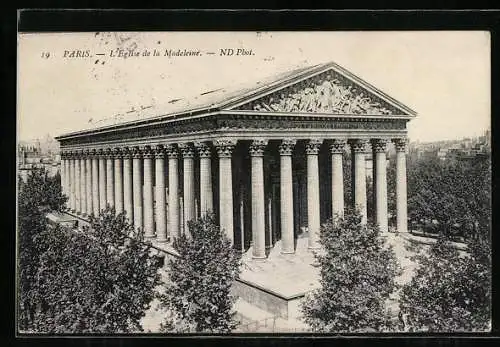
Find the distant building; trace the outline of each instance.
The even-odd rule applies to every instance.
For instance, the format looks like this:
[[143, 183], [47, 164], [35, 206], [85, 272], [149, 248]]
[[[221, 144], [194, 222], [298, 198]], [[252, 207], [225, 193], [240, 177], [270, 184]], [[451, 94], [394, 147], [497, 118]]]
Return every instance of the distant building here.
[[33, 142], [24, 142], [19, 144], [17, 153], [19, 174], [24, 181], [32, 170], [38, 168], [45, 168], [48, 172], [50, 176], [54, 176], [58, 173], [60, 173], [60, 154], [53, 152], [49, 149], [43, 150], [38, 140]]

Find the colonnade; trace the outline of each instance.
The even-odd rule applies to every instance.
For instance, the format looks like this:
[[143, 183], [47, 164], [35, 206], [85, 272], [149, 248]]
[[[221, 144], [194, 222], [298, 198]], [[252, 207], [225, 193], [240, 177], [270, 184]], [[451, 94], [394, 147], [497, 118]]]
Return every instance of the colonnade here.
[[[213, 148], [218, 158], [218, 205], [219, 224], [232, 242], [234, 237], [232, 153], [238, 141], [233, 139], [221, 139], [207, 142], [192, 142], [151, 146], [109, 148], [63, 151], [61, 155], [61, 176], [63, 193], [69, 197], [68, 210], [83, 216], [97, 213], [108, 205], [115, 207], [117, 213], [124, 212], [131, 223], [137, 228], [143, 228], [146, 238], [155, 238], [159, 242], [165, 242], [180, 235], [181, 230], [187, 231], [187, 222], [213, 210], [212, 161]], [[352, 153], [352, 204], [360, 210], [363, 222], [367, 222], [367, 202], [365, 157], [370, 147], [373, 152], [373, 165], [375, 220], [382, 232], [387, 232], [388, 225], [386, 153], [389, 139], [328, 139], [331, 158], [332, 215], [344, 215], [344, 195], [343, 154], [348, 144]], [[269, 142], [265, 139], [253, 139], [248, 147], [251, 165], [251, 226], [254, 258], [266, 258], [264, 175], [264, 154]], [[297, 139], [282, 139], [278, 146], [280, 169], [280, 213], [282, 253], [294, 253], [294, 204], [292, 172], [292, 158]], [[318, 248], [320, 224], [320, 196], [318, 154], [324, 139], [310, 139], [306, 142], [307, 170], [307, 214], [310, 249]], [[407, 227], [406, 166], [406, 138], [393, 139], [396, 149], [396, 211], [398, 232], [405, 232]], [[199, 165], [199, 180], [195, 180], [195, 165]], [[182, 179], [183, 190], [179, 193], [179, 179]], [[182, 178], [178, 175], [182, 164]], [[197, 200], [195, 191], [200, 191]]]

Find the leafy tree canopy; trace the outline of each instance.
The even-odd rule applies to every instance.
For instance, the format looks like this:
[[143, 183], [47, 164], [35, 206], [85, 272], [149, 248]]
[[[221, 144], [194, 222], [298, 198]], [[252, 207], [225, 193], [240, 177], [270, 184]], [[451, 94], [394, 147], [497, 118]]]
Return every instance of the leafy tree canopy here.
[[488, 159], [461, 161], [442, 161], [436, 158], [425, 157], [421, 159], [410, 161], [408, 171], [408, 207], [410, 219], [424, 226], [433, 222], [439, 225], [436, 229], [449, 235], [460, 234], [468, 238], [478, 233], [478, 229], [489, 229], [491, 222], [491, 164]]
[[305, 321], [311, 326], [314, 331], [335, 332], [385, 331], [392, 328], [392, 324], [389, 313], [386, 309], [386, 302], [390, 294], [395, 290], [396, 286], [394, 279], [400, 270], [393, 251], [380, 237], [378, 227], [361, 223], [361, 217], [359, 213], [347, 212], [344, 218], [337, 218], [323, 225], [321, 229], [320, 240], [323, 250], [315, 255], [317, 262], [316, 266], [320, 266], [320, 288], [305, 299], [302, 309]]
[[60, 210], [63, 208], [67, 198], [61, 194], [60, 177], [57, 175], [51, 178], [45, 168], [31, 170], [25, 182], [20, 176], [18, 183], [18, 280], [19, 295], [18, 297], [19, 307], [19, 327], [26, 330], [33, 319], [32, 314], [35, 310], [35, 305], [37, 293], [33, 286], [36, 274], [39, 264], [39, 258], [42, 251], [41, 247], [35, 241], [35, 237], [41, 233], [46, 229], [46, 224], [45, 213], [51, 210]]
[[143, 331], [139, 321], [143, 316], [155, 294], [154, 289], [160, 282], [158, 271], [160, 264], [159, 260], [153, 253], [149, 243], [144, 242], [144, 236], [142, 230], [136, 230], [127, 221], [123, 213], [116, 216], [114, 209], [108, 207], [97, 217], [90, 216], [90, 226], [79, 232], [64, 229], [60, 227], [50, 228], [38, 235], [35, 240], [45, 251], [41, 254], [34, 284], [38, 300], [34, 321], [33, 330], [40, 333], [121, 333]]
[[189, 234], [185, 234], [174, 240], [174, 246], [180, 257], [173, 257], [168, 262], [168, 281], [165, 288], [165, 292], [161, 297], [162, 304], [170, 313], [163, 325], [164, 331], [228, 333], [236, 327], [237, 323], [234, 318], [235, 314], [233, 310], [234, 298], [231, 294], [231, 287], [239, 272], [239, 254], [232, 246], [230, 241], [217, 225], [213, 215], [207, 215], [197, 220], [188, 222]]
[[460, 254], [443, 234], [431, 248], [430, 252], [419, 256], [419, 266], [415, 275], [410, 282], [403, 287], [400, 302], [401, 313], [406, 316], [407, 329], [411, 331], [450, 332], [457, 332], [484, 331], [489, 329], [490, 319], [491, 286], [489, 261], [476, 257], [485, 255], [479, 252], [464, 253]]

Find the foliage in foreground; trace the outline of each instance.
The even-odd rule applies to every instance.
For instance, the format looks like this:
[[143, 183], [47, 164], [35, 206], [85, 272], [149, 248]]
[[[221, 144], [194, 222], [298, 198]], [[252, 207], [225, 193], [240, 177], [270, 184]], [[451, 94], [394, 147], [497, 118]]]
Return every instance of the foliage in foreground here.
[[216, 224], [213, 215], [208, 215], [197, 220], [189, 222], [189, 235], [185, 234], [174, 240], [174, 247], [180, 256], [168, 260], [168, 279], [164, 293], [160, 299], [163, 305], [170, 314], [162, 325], [163, 331], [178, 332], [195, 332], [228, 333], [236, 327], [235, 314], [233, 310], [234, 298], [231, 294], [231, 287], [239, 272], [239, 255], [223, 232]]
[[44, 250], [39, 259], [39, 265], [34, 284], [37, 294], [37, 308], [34, 313], [33, 331], [40, 333], [120, 333], [142, 331], [140, 321], [154, 296], [154, 287], [159, 284], [158, 270], [160, 263], [151, 251], [150, 245], [144, 242], [142, 230], [136, 231], [126, 220], [124, 214], [115, 215], [114, 209], [108, 207], [97, 217], [90, 217], [90, 227], [84, 228], [83, 232], [70, 231], [59, 227], [47, 229], [34, 239]]
[[321, 229], [320, 241], [324, 249], [315, 255], [317, 264], [320, 268], [320, 281], [321, 287], [304, 300], [302, 307], [305, 322], [315, 331], [322, 332], [352, 332], [387, 331], [393, 328], [390, 314], [386, 309], [386, 302], [390, 294], [397, 288], [394, 279], [400, 272], [393, 250], [379, 237], [379, 230], [376, 226], [362, 224], [360, 214], [348, 212], [344, 218], [338, 218], [323, 225]]
[[431, 248], [429, 254], [421, 255], [419, 259], [420, 264], [413, 279], [403, 287], [400, 302], [401, 313], [406, 317], [406, 328], [411, 331], [446, 332], [459, 332], [484, 331], [490, 329], [491, 272], [489, 252], [484, 242], [479, 241], [469, 244], [469, 253], [459, 253], [445, 237], [441, 236]]
[[51, 178], [45, 168], [31, 170], [25, 182], [19, 177], [18, 184], [18, 280], [19, 328], [24, 330], [29, 328], [30, 322], [34, 319], [33, 314], [35, 310], [37, 293], [35, 288], [33, 288], [39, 264], [39, 258], [42, 250], [38, 244], [34, 241], [35, 237], [44, 231], [47, 227], [45, 217], [45, 213], [51, 210], [62, 210], [66, 202], [67, 198], [61, 194], [59, 175]]

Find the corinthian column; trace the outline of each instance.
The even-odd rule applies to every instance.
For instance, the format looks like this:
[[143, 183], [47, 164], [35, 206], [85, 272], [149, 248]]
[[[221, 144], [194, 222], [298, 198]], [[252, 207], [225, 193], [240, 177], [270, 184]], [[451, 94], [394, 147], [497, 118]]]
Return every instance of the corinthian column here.
[[293, 203], [293, 189], [292, 166], [292, 154], [297, 140], [289, 139], [284, 139], [279, 146], [280, 160], [280, 199], [281, 221], [281, 226], [282, 248], [281, 253], [287, 254], [290, 253], [294, 253], [294, 226]]
[[352, 151], [353, 165], [353, 175], [354, 179], [352, 183], [353, 187], [354, 207], [358, 209], [361, 214], [361, 219], [362, 223], [367, 223], [367, 205], [366, 182], [366, 170], [365, 155], [367, 151], [367, 141], [359, 139], [350, 142]]
[[60, 170], [61, 188], [62, 194], [65, 195], [66, 193], [66, 184], [65, 180], [66, 176], [66, 172], [65, 162], [66, 164], [65, 154], [62, 150], [60, 153]]
[[179, 223], [180, 219], [179, 216], [179, 204], [178, 181], [178, 151], [175, 145], [169, 144], [164, 147], [168, 157], [168, 180], [169, 184], [168, 193], [168, 233], [171, 239], [172, 240], [180, 236], [180, 232]]
[[167, 242], [166, 207], [165, 175], [165, 160], [164, 162], [165, 154], [164, 149], [162, 145], [158, 145], [155, 149], [155, 178], [156, 200], [156, 222], [157, 242]]
[[323, 141], [316, 139], [312, 139], [306, 144], [307, 164], [307, 176], [308, 220], [309, 238], [308, 247], [311, 249], [315, 249], [319, 247], [320, 219], [319, 173], [318, 158], [320, 147]]
[[124, 206], [124, 210], [128, 219], [130, 224], [134, 224], [133, 191], [132, 157], [133, 153], [129, 148], [125, 148], [122, 153], [123, 153], [123, 184]]
[[106, 202], [111, 206], [109, 207], [114, 207], [114, 176], [113, 169], [114, 163], [112, 150], [107, 148], [106, 153]]
[[198, 152], [200, 160], [200, 211], [202, 216], [208, 212], [213, 210], [212, 182], [211, 171], [211, 150], [210, 146], [206, 143], [202, 142], [196, 142], [195, 146]]
[[[61, 177], [63, 186], [63, 191], [64, 195], [69, 197], [68, 190], [69, 175], [68, 162], [68, 156], [67, 152], [61, 152], [62, 165], [64, 173], [63, 173]], [[69, 205], [69, 201], [68, 199], [66, 207], [67, 206]]]
[[97, 217], [99, 214], [100, 209], [99, 188], [99, 171], [98, 164], [99, 160], [98, 158], [98, 154], [96, 150], [92, 150], [91, 162], [92, 170], [92, 200], [93, 214]]
[[195, 219], [195, 202], [194, 179], [194, 149], [190, 144], [184, 143], [178, 145], [181, 150], [183, 158], [183, 192], [184, 214], [184, 232], [189, 233], [188, 224], [189, 221]]
[[67, 206], [67, 210], [70, 211], [71, 209], [71, 167], [70, 169], [71, 163], [71, 159], [70, 152], [66, 150], [65, 154], [66, 176], [65, 182], [66, 180], [66, 193], [65, 193], [68, 198], [66, 206]]
[[76, 192], [75, 183], [75, 160], [76, 154], [74, 151], [70, 153], [69, 168], [70, 166], [70, 190], [69, 194], [70, 198], [70, 208], [72, 212], [76, 212], [76, 201], [75, 196]]
[[134, 226], [136, 229], [143, 228], [143, 202], [142, 179], [142, 154], [139, 148], [135, 146], [133, 154], [133, 202]]
[[71, 165], [70, 153], [66, 152], [65, 157], [66, 155], [65, 165], [66, 163], [66, 179], [65, 177], [66, 185], [66, 193], [64, 193], [68, 196], [68, 200], [67, 205], [69, 210], [71, 207], [70, 197], [71, 195], [71, 167], [70, 169]]
[[383, 139], [372, 140], [373, 160], [373, 169], [374, 191], [374, 202], [376, 222], [379, 225], [380, 231], [384, 233], [388, 231], [387, 198], [387, 187], [386, 164], [387, 160], [386, 157], [387, 141]]
[[75, 210], [77, 214], [80, 214], [82, 210], [81, 209], [81, 182], [80, 167], [80, 163], [81, 153], [82, 152], [78, 151], [75, 158]]
[[406, 138], [401, 138], [399, 139], [395, 139], [394, 141], [396, 148], [396, 186], [397, 228], [398, 232], [407, 232], [407, 187], [406, 164]]
[[86, 161], [85, 165], [86, 171], [86, 203], [87, 201], [86, 208], [87, 206], [86, 213], [87, 215], [91, 215], [93, 211], [92, 187], [92, 160], [91, 155], [92, 155], [91, 151], [87, 150], [85, 153]]
[[102, 210], [106, 208], [106, 157], [105, 153], [101, 148], [99, 151], [99, 155], [98, 159], [99, 165], [98, 169], [99, 173], [99, 209]]
[[219, 210], [220, 216], [220, 228], [225, 231], [226, 235], [231, 242], [234, 243], [234, 227], [233, 204], [232, 169], [232, 152], [237, 142], [236, 140], [228, 139], [215, 140], [215, 144], [219, 158], [219, 184], [220, 194], [219, 192], [220, 206]]
[[332, 161], [332, 215], [335, 219], [335, 216], [343, 217], [344, 213], [344, 198], [343, 165], [343, 155], [346, 144], [346, 139], [334, 139], [330, 145], [330, 149]]
[[253, 253], [252, 258], [266, 258], [265, 247], [265, 206], [264, 183], [264, 172], [263, 161], [264, 151], [267, 145], [267, 140], [258, 139], [253, 141], [250, 147], [251, 165], [251, 184], [252, 204], [251, 208], [252, 212], [252, 219], [251, 223], [252, 227]]
[[122, 161], [123, 156], [121, 151], [118, 147], [113, 150], [114, 164], [114, 198], [116, 213], [119, 214], [123, 212], [124, 208], [124, 204], [123, 197], [124, 199], [123, 186], [123, 179], [122, 172], [123, 168]]
[[154, 154], [149, 146], [146, 146], [143, 151], [144, 177], [144, 186], [143, 190], [144, 206], [144, 220], [143, 220], [145, 235], [146, 238], [151, 238], [155, 237], [154, 222], [153, 195], [153, 160]]
[[87, 203], [86, 182], [86, 168], [85, 151], [82, 151], [79, 159], [80, 165], [80, 211], [82, 215], [85, 215], [87, 210]]

